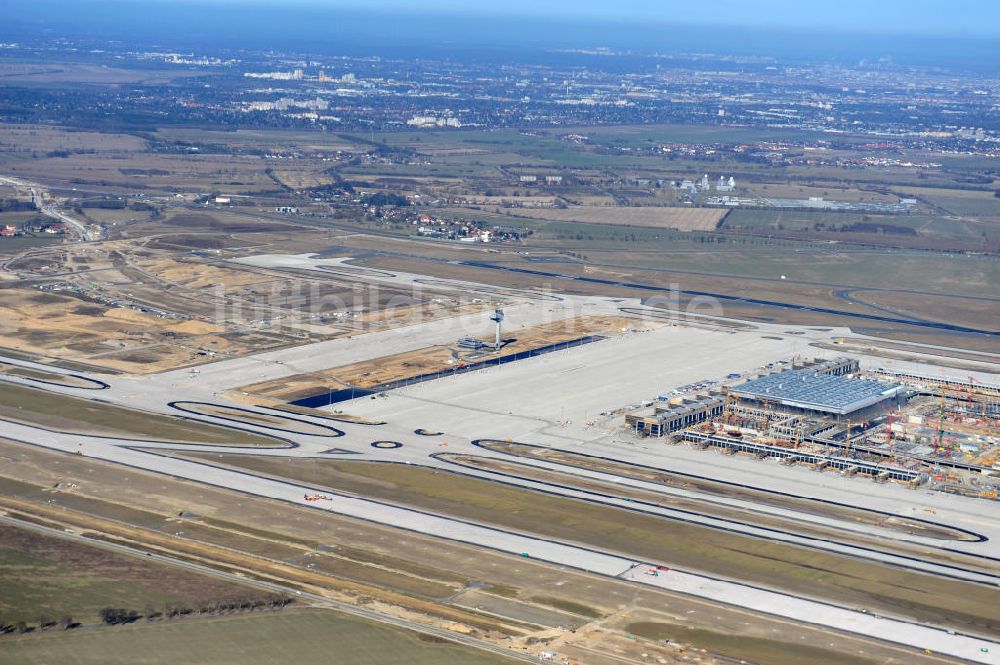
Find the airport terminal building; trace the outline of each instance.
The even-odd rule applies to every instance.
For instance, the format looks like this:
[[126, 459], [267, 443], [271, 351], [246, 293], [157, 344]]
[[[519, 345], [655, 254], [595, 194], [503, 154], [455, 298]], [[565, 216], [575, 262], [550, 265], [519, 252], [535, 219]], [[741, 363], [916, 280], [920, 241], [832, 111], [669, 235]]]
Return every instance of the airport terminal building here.
[[727, 413], [750, 414], [768, 413], [777, 416], [804, 416], [825, 420], [861, 420], [883, 413], [887, 403], [900, 397], [908, 390], [903, 384], [877, 381], [853, 377], [860, 369], [856, 359], [838, 358], [833, 360], [820, 360], [759, 376], [743, 383], [689, 398], [679, 398], [655, 407], [652, 415], [626, 415], [626, 424], [637, 433], [652, 436], [664, 436], [710, 420], [722, 419]]
[[809, 369], [785, 371], [760, 377], [729, 389], [730, 394], [748, 402], [787, 412], [838, 418], [857, 414], [871, 407], [896, 398], [907, 389], [900, 383], [891, 383], [819, 373]]

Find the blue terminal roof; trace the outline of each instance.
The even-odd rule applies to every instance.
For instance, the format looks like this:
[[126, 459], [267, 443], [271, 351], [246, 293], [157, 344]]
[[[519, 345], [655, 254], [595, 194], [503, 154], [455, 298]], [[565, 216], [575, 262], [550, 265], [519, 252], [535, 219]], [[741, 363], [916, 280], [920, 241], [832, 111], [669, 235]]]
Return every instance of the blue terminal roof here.
[[741, 397], [762, 401], [774, 402], [793, 407], [836, 414], [845, 415], [893, 397], [905, 389], [902, 385], [816, 373], [809, 369], [778, 372], [763, 376], [731, 388], [731, 392]]

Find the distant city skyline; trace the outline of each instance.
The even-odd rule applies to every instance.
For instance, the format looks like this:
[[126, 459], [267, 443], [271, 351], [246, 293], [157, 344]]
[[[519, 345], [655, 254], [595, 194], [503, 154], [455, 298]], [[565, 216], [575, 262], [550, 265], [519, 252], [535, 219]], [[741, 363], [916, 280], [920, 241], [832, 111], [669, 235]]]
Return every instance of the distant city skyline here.
[[[569, 9], [564, 2], [528, 0], [507, 0], [500, 2], [471, 3], [466, 0], [427, 0], [417, 3], [400, 0], [248, 0], [206, 0], [213, 4], [254, 5], [293, 5], [319, 8], [385, 11], [396, 10], [415, 12], [551, 17], [588, 20], [598, 19], [626, 23], [632, 21], [655, 21], [667, 24], [710, 25], [742, 25], [754, 28], [803, 28], [872, 33], [920, 33], [947, 36], [963, 35], [1000, 37], [1000, 4], [984, 0], [953, 0], [945, 4], [937, 0], [892, 0], [876, 2], [869, 0], [840, 0], [834, 3], [803, 2], [799, 0], [703, 0], [621, 0], [611, 3], [606, 0], [576, 0]], [[195, 3], [197, 0], [151, 0], [160, 3]], [[137, 4], [149, 0], [134, 0]]]

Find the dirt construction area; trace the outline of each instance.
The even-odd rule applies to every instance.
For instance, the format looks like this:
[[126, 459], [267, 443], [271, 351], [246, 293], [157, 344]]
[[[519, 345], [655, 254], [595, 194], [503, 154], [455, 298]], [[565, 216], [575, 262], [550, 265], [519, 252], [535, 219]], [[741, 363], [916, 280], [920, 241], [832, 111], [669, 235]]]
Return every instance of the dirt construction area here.
[[9, 269], [24, 278], [20, 284], [12, 280], [0, 290], [0, 346], [21, 353], [140, 374], [200, 364], [213, 358], [238, 356], [272, 348], [394, 326], [415, 318], [435, 318], [476, 309], [452, 296], [428, 297], [388, 286], [376, 289], [359, 280], [339, 275], [306, 275], [218, 265], [205, 258], [153, 249], [144, 241], [111, 241], [100, 246], [66, 245], [38, 250], [9, 262]]
[[208, 323], [190, 320], [165, 319], [130, 309], [109, 306], [82, 298], [75, 293], [52, 293], [29, 288], [0, 289], [0, 334], [4, 346], [23, 352], [50, 355], [72, 360], [91, 361], [113, 369], [144, 372], [186, 364], [197, 355], [191, 347], [205, 343], [204, 337], [220, 332], [220, 328]]

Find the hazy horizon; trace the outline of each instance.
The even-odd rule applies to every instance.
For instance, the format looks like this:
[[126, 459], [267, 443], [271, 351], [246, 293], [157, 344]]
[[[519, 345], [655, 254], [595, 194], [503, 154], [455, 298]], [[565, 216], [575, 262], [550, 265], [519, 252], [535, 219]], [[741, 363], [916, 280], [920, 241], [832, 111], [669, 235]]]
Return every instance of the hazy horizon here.
[[0, 28], [0, 38], [12, 41], [29, 38], [77, 37], [190, 48], [280, 48], [305, 52], [345, 52], [387, 55], [410, 54], [414, 48], [426, 54], [465, 57], [488, 50], [502, 51], [511, 58], [532, 58], [534, 54], [562, 49], [608, 48], [641, 53], [714, 53], [745, 56], [768, 56], [790, 60], [831, 60], [850, 64], [881, 59], [916, 65], [954, 65], [983, 71], [1000, 63], [996, 35], [973, 34], [1000, 23], [983, 17], [1000, 17], [1000, 8], [980, 7], [983, 3], [958, 0], [938, 25], [935, 36], [926, 34], [933, 18], [929, 2], [919, 2], [903, 12], [895, 2], [861, 9], [859, 0], [844, 0], [836, 8], [799, 8], [788, 0], [774, 0], [748, 8], [733, 0], [720, 0], [703, 5], [627, 0], [611, 9], [604, 3], [586, 0], [572, 11], [557, 15], [552, 3], [530, 4], [522, 0], [472, 9], [453, 0], [431, 0], [416, 9], [395, 0], [378, 0], [361, 8], [355, 1], [301, 0], [279, 6], [271, 0], [215, 0], [195, 3], [189, 0], [120, 0], [109, 2], [50, 0], [7, 0], [9, 20]]
[[484, 15], [518, 18], [546, 17], [575, 21], [606, 20], [621, 23], [653, 21], [667, 25], [736, 26], [770, 29], [813, 29], [865, 33], [1000, 37], [1000, 5], [979, 0], [955, 0], [944, 7], [935, 0], [893, 0], [875, 3], [865, 0], [841, 0], [836, 3], [805, 3], [795, 0], [760, 0], [750, 3], [740, 0], [711, 0], [701, 3], [673, 0], [622, 0], [612, 3], [601, 0], [578, 0], [568, 8], [565, 3], [524, 0], [471, 4], [464, 0], [427, 0], [418, 4], [400, 0], [167, 0], [125, 0], [137, 6], [154, 3], [166, 5], [210, 5], [283, 8], [296, 7], [324, 10], [362, 10], [368, 12], [401, 11], [405, 13]]

